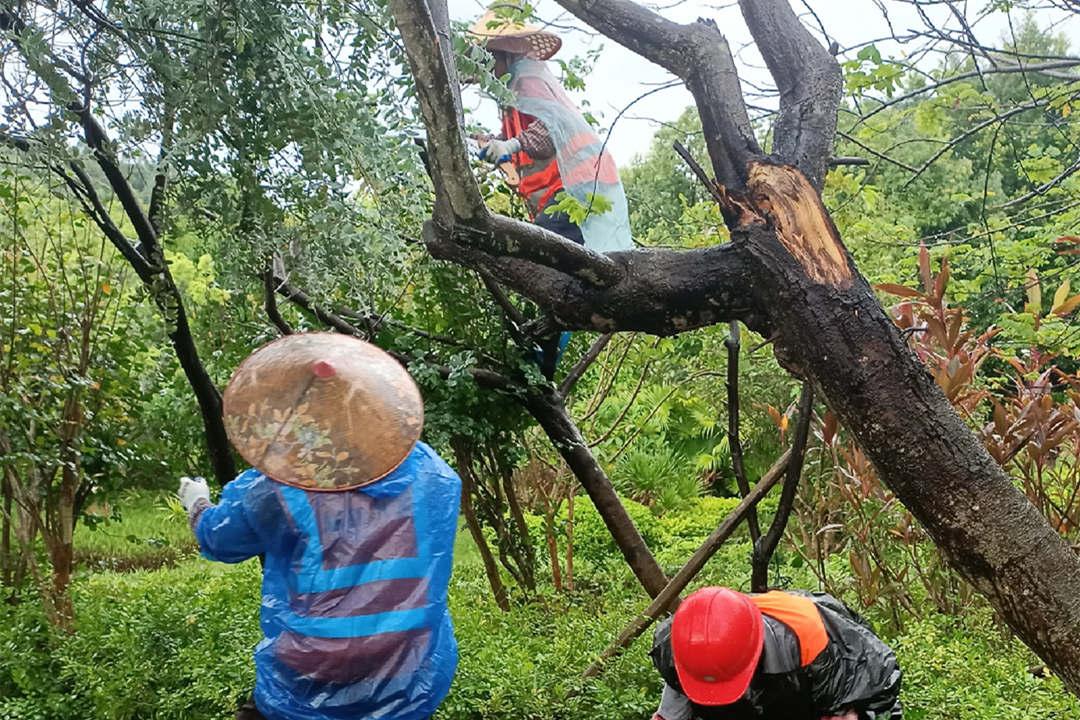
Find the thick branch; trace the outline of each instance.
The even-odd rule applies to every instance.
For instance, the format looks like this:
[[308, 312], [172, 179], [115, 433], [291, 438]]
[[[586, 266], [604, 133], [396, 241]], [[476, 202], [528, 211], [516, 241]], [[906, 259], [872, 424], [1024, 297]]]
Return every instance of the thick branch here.
[[104, 129], [86, 106], [73, 104], [68, 108], [78, 116], [83, 127], [87, 145], [93, 149], [95, 159], [105, 175], [111, 188], [123, 207], [127, 216], [152, 263], [157, 264], [160, 253], [157, 234], [134, 190], [120, 168], [110, 142]]
[[630, 0], [559, 0], [559, 4], [610, 38], [663, 67], [683, 80], [694, 96], [716, 178], [730, 188], [739, 188], [744, 184], [746, 168], [750, 161], [762, 153], [753, 133], [734, 62], [727, 40], [713, 23], [702, 20], [686, 25], [674, 23]]
[[537, 225], [526, 223], [499, 215], [493, 215], [481, 226], [456, 226], [450, 238], [454, 242], [478, 249], [492, 255], [523, 259], [541, 264], [598, 286], [609, 286], [621, 279], [622, 271], [608, 256], [589, 250]]
[[533, 386], [525, 399], [526, 406], [551, 440], [556, 449], [585, 489], [631, 569], [650, 597], [656, 597], [667, 583], [667, 579], [618, 497], [609, 479], [590, 450], [580, 431], [570, 417], [560, 396], [548, 387]]
[[753, 329], [763, 331], [765, 321], [748, 298], [752, 279], [748, 273], [742, 247], [730, 244], [695, 250], [637, 250], [609, 253], [606, 257], [620, 268], [621, 280], [610, 287], [600, 287], [542, 265], [511, 258], [494, 257], [474, 249], [433, 239], [427, 246], [435, 257], [453, 261], [470, 268], [483, 268], [504, 284], [532, 300], [549, 312], [562, 329], [585, 329], [607, 332], [618, 330], [639, 330], [665, 336], [732, 319], [740, 319]]
[[798, 18], [787, 0], [738, 0], [741, 12], [780, 92], [779, 115], [773, 130], [773, 154], [782, 162], [799, 167], [818, 191], [823, 185], [835, 139], [837, 112], [842, 94], [842, 74], [834, 57], [811, 34]]
[[456, 73], [450, 60], [452, 54], [447, 17], [439, 11], [440, 28], [436, 26], [427, 2], [412, 0], [393, 0], [390, 4], [395, 21], [406, 47], [429, 140], [427, 147], [441, 215], [438, 219], [449, 227], [456, 218], [468, 222], [483, 222], [490, 214], [486, 207], [470, 168], [463, 129], [458, 115], [459, 95]]

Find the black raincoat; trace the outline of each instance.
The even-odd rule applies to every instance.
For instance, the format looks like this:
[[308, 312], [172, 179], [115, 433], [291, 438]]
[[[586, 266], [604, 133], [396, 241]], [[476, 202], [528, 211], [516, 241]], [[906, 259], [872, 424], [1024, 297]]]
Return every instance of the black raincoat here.
[[805, 594], [813, 601], [823, 621], [829, 640], [828, 646], [808, 665], [800, 668], [799, 642], [795, 633], [777, 620], [765, 614], [765, 644], [759, 666], [745, 695], [737, 703], [721, 706], [703, 706], [692, 703], [682, 693], [675, 667], [670, 639], [671, 619], [664, 620], [656, 629], [651, 654], [654, 665], [667, 684], [659, 715], [667, 720], [818, 720], [822, 717], [854, 710], [859, 712], [860, 720], [901, 720], [899, 696], [901, 673], [895, 655], [873, 632], [869, 623], [832, 596], [822, 593]]

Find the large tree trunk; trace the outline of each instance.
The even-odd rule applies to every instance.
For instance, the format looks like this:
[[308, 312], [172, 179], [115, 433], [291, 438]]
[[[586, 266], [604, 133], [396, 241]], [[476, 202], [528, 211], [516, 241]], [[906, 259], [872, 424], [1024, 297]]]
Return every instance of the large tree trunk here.
[[789, 369], [814, 379], [845, 426], [852, 431], [886, 483], [926, 529], [957, 570], [987, 597], [1022, 639], [1075, 690], [1080, 690], [1080, 560], [1016, 487], [950, 405], [935, 381], [909, 348], [844, 249], [815, 191], [795, 168], [757, 165], [752, 172], [751, 195], [763, 218], [767, 210], [777, 230], [752, 225], [737, 239], [756, 268], [754, 290], [760, 304], [773, 308], [767, 320], [776, 339], [776, 354]]

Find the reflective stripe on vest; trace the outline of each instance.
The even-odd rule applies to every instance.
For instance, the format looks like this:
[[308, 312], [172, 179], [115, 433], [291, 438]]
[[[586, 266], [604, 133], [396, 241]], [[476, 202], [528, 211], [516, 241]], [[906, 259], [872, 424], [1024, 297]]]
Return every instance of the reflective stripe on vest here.
[[800, 650], [800, 667], [805, 667], [811, 664], [829, 644], [829, 638], [820, 614], [814, 602], [809, 598], [778, 591], [774, 591], [763, 594], [749, 596], [752, 602], [765, 614], [789, 628], [797, 637]]
[[[537, 164], [525, 151], [520, 151], [512, 156], [512, 161], [519, 171], [520, 180], [516, 190], [526, 199], [532, 213], [538, 211], [564, 186], [557, 161], [553, 156], [544, 166], [537, 168]], [[519, 136], [524, 130], [521, 112], [511, 107], [503, 114], [503, 134], [507, 139]]]

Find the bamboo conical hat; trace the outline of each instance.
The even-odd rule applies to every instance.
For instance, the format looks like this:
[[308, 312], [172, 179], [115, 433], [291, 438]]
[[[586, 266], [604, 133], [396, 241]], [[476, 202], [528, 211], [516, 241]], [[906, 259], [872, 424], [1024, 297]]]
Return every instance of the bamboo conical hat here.
[[469, 29], [468, 34], [478, 42], [484, 43], [489, 50], [499, 50], [532, 57], [539, 60], [546, 60], [557, 54], [563, 42], [559, 36], [540, 27], [527, 24], [512, 18], [500, 17], [496, 10], [497, 6], [493, 6]]
[[406, 370], [385, 352], [359, 339], [335, 333], [304, 333], [283, 337], [259, 348], [238, 367], [224, 393], [223, 402], [224, 425], [235, 448], [252, 466], [275, 480], [309, 490], [341, 491], [373, 483], [394, 470], [409, 454], [419, 438], [423, 423], [423, 405], [419, 390]]

